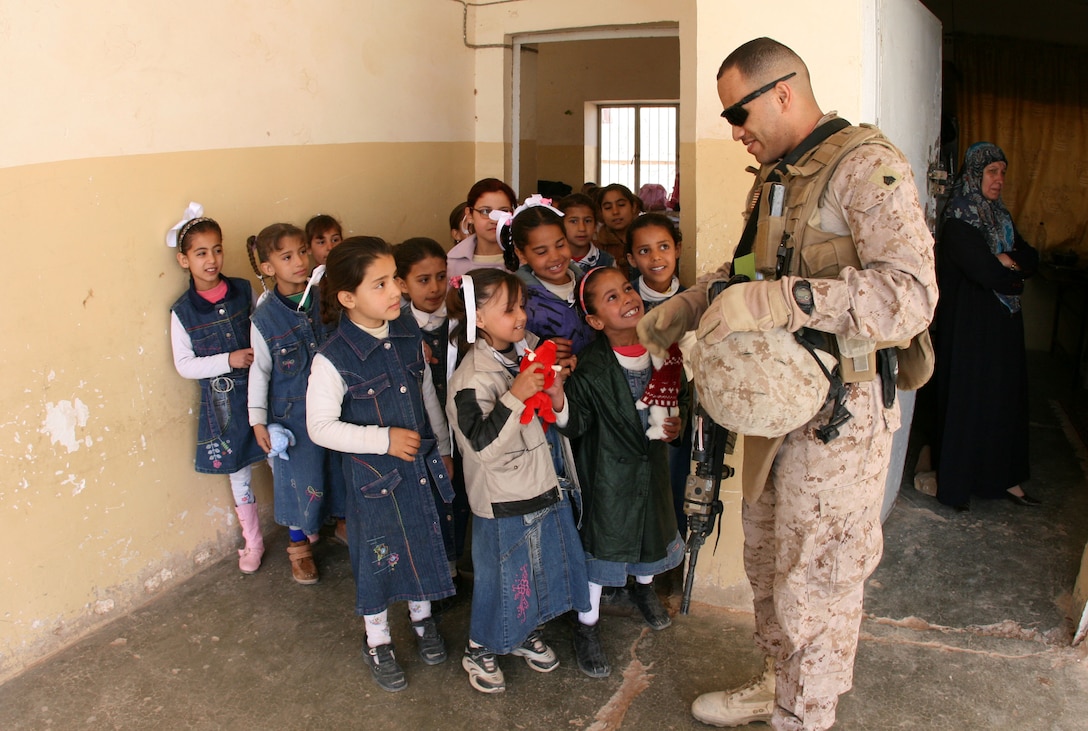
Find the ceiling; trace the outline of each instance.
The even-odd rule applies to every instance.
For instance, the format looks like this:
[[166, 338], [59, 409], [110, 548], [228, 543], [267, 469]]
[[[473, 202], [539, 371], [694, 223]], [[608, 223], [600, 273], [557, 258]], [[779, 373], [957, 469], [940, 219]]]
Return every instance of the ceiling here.
[[920, 0], [941, 21], [946, 35], [978, 35], [1024, 39], [1067, 45], [1088, 46], [1088, 35], [1083, 32], [1088, 26], [1088, 0]]

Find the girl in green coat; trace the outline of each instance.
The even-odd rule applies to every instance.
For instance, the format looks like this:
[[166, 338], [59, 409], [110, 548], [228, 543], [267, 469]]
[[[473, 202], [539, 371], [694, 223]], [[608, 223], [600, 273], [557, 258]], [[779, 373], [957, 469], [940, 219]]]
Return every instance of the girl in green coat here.
[[[653, 587], [653, 577], [681, 564], [685, 546], [679, 534], [672, 505], [667, 443], [678, 438], [684, 413], [665, 419], [663, 440], [647, 439], [648, 411], [636, 408], [654, 374], [649, 355], [638, 341], [636, 328], [644, 313], [644, 305], [636, 289], [618, 269], [601, 267], [589, 271], [580, 283], [579, 300], [589, 325], [604, 335], [582, 350], [577, 367], [566, 383], [566, 405], [556, 423], [569, 438], [579, 437], [575, 457], [584, 500], [580, 533], [586, 554], [592, 610], [579, 615], [574, 631], [576, 653], [582, 671], [597, 678], [608, 674], [609, 668], [600, 645], [598, 622], [602, 587], [624, 587], [628, 576], [636, 577], [632, 598], [651, 627], [660, 631], [672, 623]], [[679, 376], [673, 387], [682, 408], [686, 406], [687, 390]]]

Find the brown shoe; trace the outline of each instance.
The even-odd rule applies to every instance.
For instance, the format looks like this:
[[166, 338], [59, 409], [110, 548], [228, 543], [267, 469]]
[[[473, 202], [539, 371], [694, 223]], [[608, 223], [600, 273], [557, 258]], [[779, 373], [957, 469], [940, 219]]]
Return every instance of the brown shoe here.
[[304, 585], [311, 585], [317, 583], [319, 579], [318, 571], [314, 562], [311, 545], [308, 540], [290, 542], [287, 549], [291, 563], [292, 577], [298, 583]]
[[332, 538], [334, 542], [338, 543], [344, 546], [348, 546], [348, 535], [346, 525], [346, 520], [338, 517]]

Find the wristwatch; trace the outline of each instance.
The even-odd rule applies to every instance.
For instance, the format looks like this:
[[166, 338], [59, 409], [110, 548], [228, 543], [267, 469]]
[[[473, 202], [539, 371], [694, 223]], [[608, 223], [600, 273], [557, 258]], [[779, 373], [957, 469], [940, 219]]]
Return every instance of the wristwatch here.
[[811, 315], [814, 308], [812, 292], [810, 283], [806, 280], [798, 280], [793, 284], [792, 291], [793, 296], [798, 306], [804, 314]]

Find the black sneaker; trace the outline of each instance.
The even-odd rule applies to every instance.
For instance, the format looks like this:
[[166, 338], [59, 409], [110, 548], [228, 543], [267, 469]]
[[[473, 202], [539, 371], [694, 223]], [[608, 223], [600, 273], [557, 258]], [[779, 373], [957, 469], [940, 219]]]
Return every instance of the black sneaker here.
[[[438, 631], [435, 619], [430, 616], [418, 622], [412, 622], [411, 625], [417, 636], [418, 649], [420, 657], [426, 665], [437, 665], [447, 660], [447, 653], [443, 639]], [[422, 636], [418, 633], [422, 629]]]
[[363, 656], [370, 668], [376, 683], [384, 690], [391, 692], [403, 691], [407, 686], [407, 680], [403, 670], [396, 661], [392, 643], [387, 643], [374, 648], [364, 647]]
[[505, 690], [504, 676], [498, 664], [496, 655], [486, 647], [480, 647], [474, 648], [470, 646], [465, 649], [462, 661], [462, 667], [468, 672], [470, 685], [480, 692], [489, 694], [501, 692]]
[[652, 584], [643, 584], [635, 583], [630, 592], [632, 599], [646, 621], [654, 630], [663, 630], [671, 625], [671, 618], [656, 593]]
[[431, 601], [431, 612], [434, 617], [440, 616], [451, 610], [456, 606], [459, 595], [455, 594], [441, 599]]
[[524, 658], [531, 669], [544, 673], [552, 671], [559, 665], [559, 661], [553, 650], [545, 642], [540, 629], [534, 629], [521, 645], [510, 653]]
[[638, 611], [631, 597], [628, 587], [612, 587], [604, 586], [602, 590], [600, 605], [600, 613], [605, 615], [629, 617], [636, 616]]
[[572, 624], [573, 642], [577, 660], [579, 667], [584, 674], [592, 678], [604, 678], [610, 675], [611, 670], [601, 642], [599, 625], [584, 625], [575, 618]]

